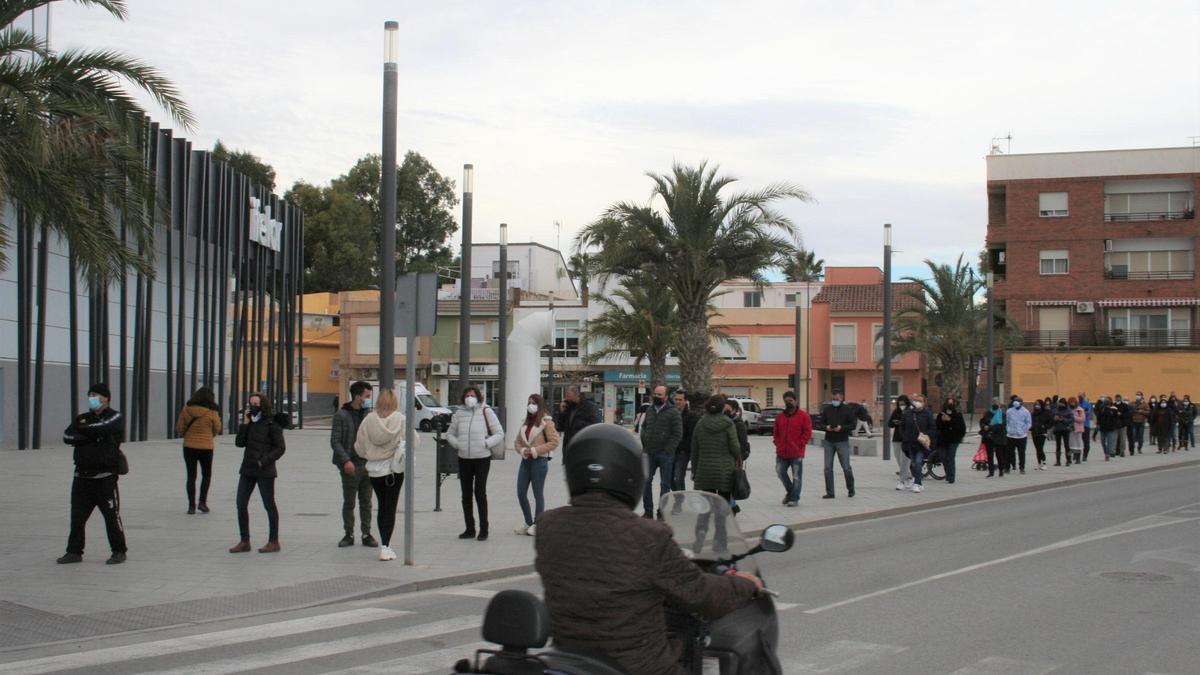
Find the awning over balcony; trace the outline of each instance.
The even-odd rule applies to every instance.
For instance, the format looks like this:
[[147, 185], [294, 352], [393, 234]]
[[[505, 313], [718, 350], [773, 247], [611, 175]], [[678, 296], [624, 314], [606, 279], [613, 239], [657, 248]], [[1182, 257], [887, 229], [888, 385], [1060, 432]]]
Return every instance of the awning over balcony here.
[[1099, 301], [1098, 304], [1102, 307], [1155, 307], [1188, 306], [1200, 305], [1200, 298], [1131, 298], [1129, 299], [1108, 299]]
[[1077, 301], [1073, 300], [1031, 300], [1024, 303], [1028, 306], [1073, 306], [1077, 304]]

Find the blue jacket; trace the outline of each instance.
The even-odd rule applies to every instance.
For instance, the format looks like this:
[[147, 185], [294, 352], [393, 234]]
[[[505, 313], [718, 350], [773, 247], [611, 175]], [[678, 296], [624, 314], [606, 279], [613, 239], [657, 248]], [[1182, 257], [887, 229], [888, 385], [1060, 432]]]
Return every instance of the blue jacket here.
[[1009, 438], [1025, 438], [1028, 434], [1032, 426], [1032, 418], [1028, 410], [1023, 407], [1019, 408], [1014, 407], [1008, 410], [1006, 426], [1006, 433]]
[[1085, 398], [1081, 398], [1079, 404], [1083, 409], [1085, 413], [1084, 426], [1084, 430], [1090, 429], [1090, 425], [1093, 412], [1093, 405]]

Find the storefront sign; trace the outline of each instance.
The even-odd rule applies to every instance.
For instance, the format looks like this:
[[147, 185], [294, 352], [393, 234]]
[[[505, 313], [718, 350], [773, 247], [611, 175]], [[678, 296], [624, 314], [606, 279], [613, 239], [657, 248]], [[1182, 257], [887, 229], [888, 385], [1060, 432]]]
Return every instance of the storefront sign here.
[[249, 219], [249, 239], [274, 251], [281, 251], [281, 238], [283, 223], [274, 219], [273, 214], [268, 214], [258, 198], [253, 197], [249, 199], [250, 204]]
[[[611, 371], [605, 371], [604, 376], [606, 382], [633, 385], [643, 384], [651, 379], [651, 375], [647, 372], [627, 371]], [[666, 375], [666, 380], [668, 384], [677, 384], [681, 382], [681, 373], [668, 371]]]
[[[468, 370], [468, 374], [473, 377], [479, 376], [486, 377], [498, 377], [499, 373], [498, 364], [470, 364]], [[451, 376], [458, 376], [460, 372], [460, 368], [458, 364], [449, 364], [449, 372]]]

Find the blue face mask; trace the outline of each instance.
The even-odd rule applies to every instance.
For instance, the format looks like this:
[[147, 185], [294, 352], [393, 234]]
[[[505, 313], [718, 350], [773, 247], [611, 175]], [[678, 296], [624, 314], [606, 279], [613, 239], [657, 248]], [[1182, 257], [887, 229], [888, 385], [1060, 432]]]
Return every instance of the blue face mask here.
[[1012, 405], [1014, 409], [1020, 409], [1022, 406], [1022, 402], [1020, 401], [1014, 401]]
[[371, 409], [373, 406], [373, 399], [369, 398], [363, 400], [362, 405], [363, 409]]
[[89, 396], [88, 399], [88, 407], [90, 411], [96, 411], [100, 409], [102, 404], [99, 396]]
[[833, 407], [839, 407], [842, 403], [842, 401], [836, 399], [830, 402]]

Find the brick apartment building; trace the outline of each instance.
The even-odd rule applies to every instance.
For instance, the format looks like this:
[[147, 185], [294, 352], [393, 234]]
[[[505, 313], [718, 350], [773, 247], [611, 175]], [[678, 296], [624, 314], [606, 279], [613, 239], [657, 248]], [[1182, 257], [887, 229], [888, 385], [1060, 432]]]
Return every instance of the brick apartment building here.
[[[1200, 361], [1193, 350], [1199, 348], [1200, 290], [1194, 265], [1200, 249], [1200, 225], [1195, 217], [1195, 195], [1200, 183], [1200, 148], [1172, 148], [987, 156], [988, 231], [987, 250], [994, 277], [994, 298], [1022, 332], [1023, 351], [1063, 352], [1093, 350], [1097, 359], [1111, 359], [1114, 354], [1163, 350], [1171, 355], [1166, 361]], [[1008, 389], [1020, 388], [1027, 397], [1036, 389], [1048, 392], [1088, 378], [1079, 372], [1061, 373], [1059, 359], [1026, 361], [1016, 372], [1006, 362]], [[1198, 374], [1174, 365], [1164, 368], [1163, 386]], [[1092, 376], [1109, 367], [1114, 376], [1129, 368], [1092, 361]]]

